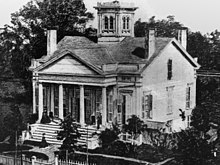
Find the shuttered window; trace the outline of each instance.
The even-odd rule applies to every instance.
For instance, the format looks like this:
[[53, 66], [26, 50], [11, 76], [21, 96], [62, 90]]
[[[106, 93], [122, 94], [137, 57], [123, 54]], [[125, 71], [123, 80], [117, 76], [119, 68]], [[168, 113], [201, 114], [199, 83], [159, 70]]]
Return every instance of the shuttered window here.
[[172, 114], [173, 112], [173, 94], [174, 86], [171, 86], [166, 88], [167, 92], [167, 114]]
[[192, 108], [192, 91], [193, 83], [189, 83], [188, 85], [187, 83], [186, 92], [186, 109], [188, 109]]
[[142, 118], [145, 119], [152, 119], [153, 115], [152, 111], [153, 105], [153, 96], [152, 94], [148, 92], [144, 92], [143, 94], [142, 101]]
[[167, 64], [167, 68], [168, 72], [167, 75], [167, 79], [170, 80], [172, 79], [172, 61], [173, 60], [169, 59]]

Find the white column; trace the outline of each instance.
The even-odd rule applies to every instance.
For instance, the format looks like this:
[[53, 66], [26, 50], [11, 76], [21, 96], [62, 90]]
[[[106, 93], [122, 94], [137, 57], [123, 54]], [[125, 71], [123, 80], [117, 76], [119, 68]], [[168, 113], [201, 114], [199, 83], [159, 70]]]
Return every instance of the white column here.
[[102, 109], [103, 107], [102, 112], [102, 125], [106, 125], [107, 119], [107, 98], [106, 94], [107, 96], [106, 87], [103, 87], [102, 90]]
[[84, 87], [82, 84], [80, 87], [80, 124], [85, 124], [85, 115], [84, 100]]
[[54, 84], [51, 84], [50, 89], [51, 95], [50, 93], [51, 97], [50, 99], [51, 105], [50, 109], [51, 107], [51, 113], [52, 111], [54, 116]]
[[40, 121], [42, 117], [43, 113], [43, 87], [42, 83], [39, 83], [39, 91], [38, 106], [38, 121]]
[[98, 14], [98, 35], [102, 34], [101, 33], [101, 14]]
[[33, 79], [32, 88], [33, 86], [33, 112], [35, 115], [36, 111], [36, 83]]
[[64, 118], [63, 113], [63, 85], [61, 84], [59, 84], [59, 118], [62, 119]]

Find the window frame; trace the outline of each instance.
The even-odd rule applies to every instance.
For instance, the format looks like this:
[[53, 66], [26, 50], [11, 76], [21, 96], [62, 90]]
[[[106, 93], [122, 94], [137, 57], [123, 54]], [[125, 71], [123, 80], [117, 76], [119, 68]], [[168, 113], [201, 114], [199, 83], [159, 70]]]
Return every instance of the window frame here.
[[142, 103], [142, 118], [145, 119], [153, 119], [153, 96], [151, 92], [152, 91], [145, 91], [143, 92]]
[[173, 97], [174, 99], [173, 95], [174, 91], [174, 86], [168, 86], [170, 87], [166, 87], [167, 95], [167, 115], [169, 115], [173, 114]]
[[167, 66], [167, 80], [171, 80], [173, 76], [173, 72], [172, 74], [173, 70], [172, 72], [173, 68], [173, 60], [172, 59], [168, 59]]
[[188, 83], [186, 89], [186, 108], [187, 110], [192, 108], [192, 93], [193, 83]]
[[114, 20], [113, 16], [110, 16], [109, 21], [109, 28], [110, 30], [114, 30]]
[[104, 29], [107, 30], [109, 29], [109, 19], [106, 15], [104, 18]]

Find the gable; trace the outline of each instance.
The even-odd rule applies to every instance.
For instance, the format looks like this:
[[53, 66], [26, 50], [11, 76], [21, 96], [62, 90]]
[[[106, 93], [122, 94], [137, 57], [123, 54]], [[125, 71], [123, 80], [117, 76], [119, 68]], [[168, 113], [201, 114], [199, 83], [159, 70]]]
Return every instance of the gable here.
[[67, 56], [64, 56], [58, 60], [49, 65], [41, 70], [39, 70], [43, 73], [51, 73], [66, 74], [64, 73], [71, 74], [97, 74], [97, 73], [84, 64], [78, 60], [69, 55], [65, 55]]
[[[160, 55], [155, 58], [142, 73], [144, 78], [143, 82], [144, 81], [147, 85], [154, 84], [162, 83], [179, 82], [183, 82], [185, 81], [190, 82], [194, 80], [195, 67], [189, 61], [173, 44], [169, 44], [160, 54]], [[172, 59], [172, 76], [171, 80], [168, 80], [168, 61]]]

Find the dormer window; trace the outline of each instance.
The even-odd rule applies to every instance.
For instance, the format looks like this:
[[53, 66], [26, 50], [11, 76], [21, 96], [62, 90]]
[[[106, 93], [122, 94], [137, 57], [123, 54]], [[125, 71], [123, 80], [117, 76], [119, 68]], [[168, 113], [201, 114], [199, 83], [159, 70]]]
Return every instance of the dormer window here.
[[169, 59], [167, 65], [167, 71], [168, 69], [167, 78], [169, 80], [171, 80], [172, 76], [172, 61], [173, 60]]
[[104, 19], [104, 25], [105, 29], [108, 29], [108, 19], [107, 15]]

